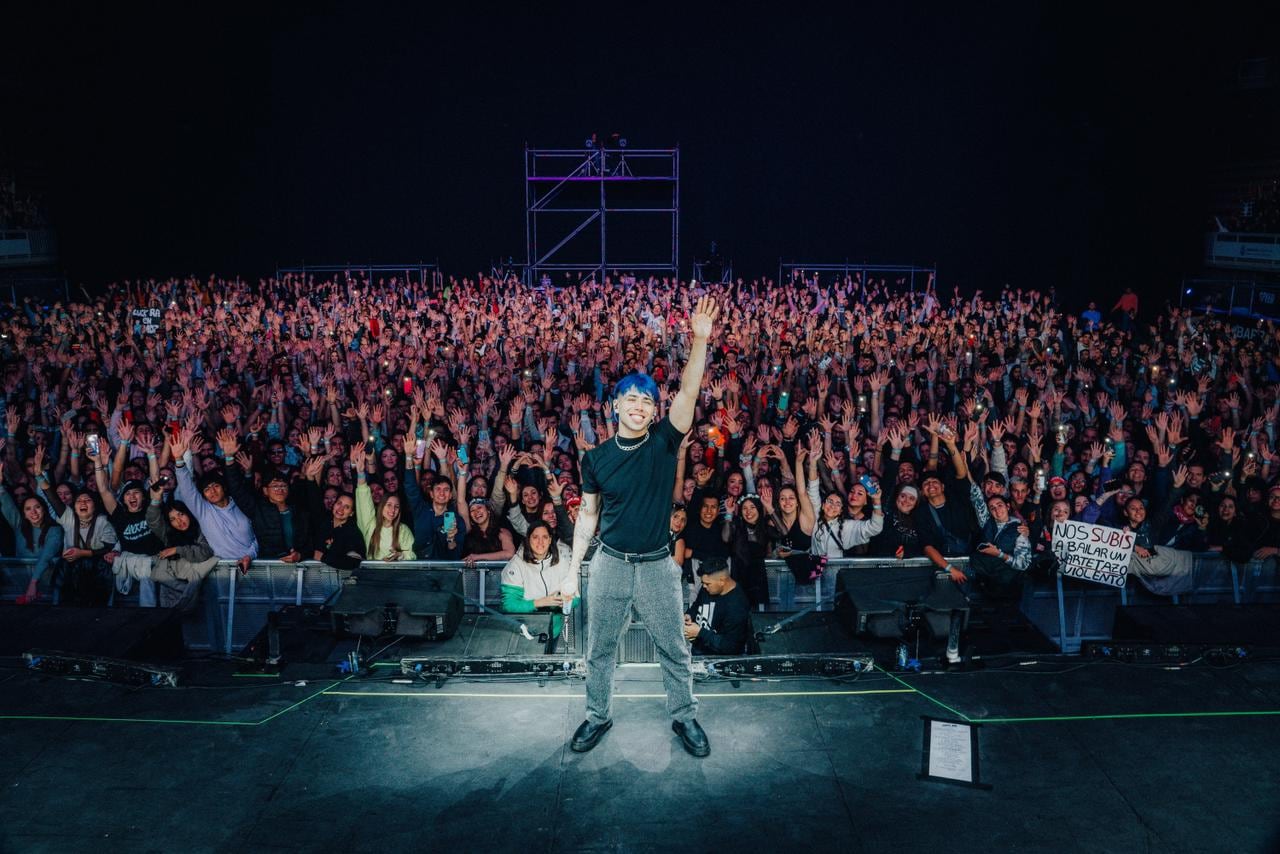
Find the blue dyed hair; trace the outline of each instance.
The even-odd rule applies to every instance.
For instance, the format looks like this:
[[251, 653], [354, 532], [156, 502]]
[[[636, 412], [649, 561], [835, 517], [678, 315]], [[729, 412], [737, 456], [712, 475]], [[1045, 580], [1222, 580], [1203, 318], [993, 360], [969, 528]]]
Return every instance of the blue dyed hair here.
[[620, 398], [633, 391], [649, 396], [656, 404], [660, 398], [659, 390], [657, 384], [649, 375], [639, 372], [632, 372], [619, 380], [614, 389], [612, 396], [614, 400]]

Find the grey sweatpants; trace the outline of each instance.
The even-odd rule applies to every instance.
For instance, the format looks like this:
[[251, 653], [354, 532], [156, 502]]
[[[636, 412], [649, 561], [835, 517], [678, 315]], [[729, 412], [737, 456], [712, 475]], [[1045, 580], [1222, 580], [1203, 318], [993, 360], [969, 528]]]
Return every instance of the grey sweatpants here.
[[642, 563], [631, 563], [606, 554], [601, 550], [592, 558], [587, 593], [587, 718], [595, 724], [610, 720], [616, 652], [623, 633], [628, 627], [633, 606], [655, 643], [662, 672], [668, 712], [673, 720], [685, 722], [695, 718], [698, 703], [693, 696], [690, 646], [683, 636], [683, 620], [681, 570], [670, 557]]
[[165, 607], [175, 607], [186, 610], [193, 606], [202, 582], [218, 563], [218, 558], [215, 556], [199, 563], [180, 558], [157, 558], [151, 579], [157, 588], [159, 605]]

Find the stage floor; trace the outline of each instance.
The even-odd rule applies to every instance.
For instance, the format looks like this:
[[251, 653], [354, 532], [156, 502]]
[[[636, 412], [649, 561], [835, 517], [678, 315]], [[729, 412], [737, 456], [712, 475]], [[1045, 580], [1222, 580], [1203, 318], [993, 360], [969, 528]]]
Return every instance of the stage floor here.
[[[566, 741], [583, 717], [583, 684], [576, 680], [394, 684], [398, 667], [375, 667], [368, 678], [325, 677], [326, 668], [287, 667], [284, 676], [235, 676], [230, 661], [191, 664], [184, 689], [138, 689], [29, 674], [8, 661], [0, 688], [0, 852], [22, 852], [481, 851], [567, 852], [792, 851], [1268, 852], [1278, 850], [1280, 664], [1259, 662], [1219, 670], [1201, 664], [1178, 671], [1098, 661], [990, 659], [983, 670], [903, 676], [874, 671], [852, 681], [799, 680], [699, 683], [700, 719], [712, 740], [712, 755], [700, 761], [685, 754], [668, 725], [657, 666], [629, 665], [618, 670], [614, 730], [588, 755], [569, 752]], [[980, 721], [983, 791], [919, 780], [923, 715]]]

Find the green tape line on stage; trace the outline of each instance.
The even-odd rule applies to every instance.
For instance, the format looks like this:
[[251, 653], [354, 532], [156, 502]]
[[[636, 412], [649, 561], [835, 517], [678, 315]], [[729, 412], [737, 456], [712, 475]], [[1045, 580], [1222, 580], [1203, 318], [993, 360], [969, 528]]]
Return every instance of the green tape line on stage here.
[[1247, 710], [1239, 711], [1144, 713], [1123, 713], [1111, 714], [1044, 716], [1000, 718], [964, 718], [968, 722], [984, 724], [999, 724], [1045, 722], [1094, 721], [1107, 720], [1146, 719], [1228, 717], [1257, 717], [1280, 716], [1280, 710]]
[[264, 725], [286, 713], [290, 712], [352, 678], [349, 676], [345, 679], [334, 682], [281, 710], [259, 721], [230, 721], [119, 717], [63, 715], [0, 715], [0, 721], [47, 721], [127, 723], [170, 724], [212, 726], [247, 727], [256, 727]]
[[[404, 698], [408, 697], [522, 699], [581, 699], [585, 695], [580, 693], [509, 693], [425, 691], [377, 691], [325, 690], [326, 696], [377, 697]], [[827, 691], [789, 691], [695, 694], [698, 700], [721, 698], [741, 699], [755, 697], [775, 698], [780, 697], [808, 697], [919, 693], [909, 686], [903, 688]], [[613, 699], [665, 699], [665, 693], [653, 693], [627, 694], [613, 693]]]
[[330, 690], [354, 677], [355, 673], [338, 682], [333, 683], [328, 686], [289, 706], [269, 716], [258, 723], [258, 725], [263, 725], [295, 709]]
[[[259, 721], [224, 721], [90, 716], [30, 715], [0, 715], [0, 721], [12, 720], [124, 723], [173, 724], [209, 726], [252, 727], [262, 726], [294, 710], [321, 695], [367, 697], [420, 697], [543, 699], [582, 698], [581, 694], [550, 693], [546, 694], [502, 694], [471, 692], [405, 692], [337, 691], [331, 690], [353, 677], [346, 677]], [[699, 695], [700, 699], [715, 697], [741, 698], [746, 697], [829, 696], [916, 693], [915, 689], [908, 687], [900, 689], [876, 689], [840, 691], [796, 692], [758, 692], [739, 694], [715, 694]], [[617, 699], [665, 699], [665, 694], [614, 694]]]
[[877, 668], [900, 684], [912, 688], [920, 696], [968, 723], [983, 724], [1012, 724], [1016, 723], [1124, 720], [1223, 717], [1261, 717], [1280, 716], [1280, 710], [1215, 711], [1211, 712], [1158, 712], [1081, 715], [1032, 716], [1018, 717], [972, 717], [949, 706], [908, 683], [889, 671]]
[[885, 674], [898, 683], [918, 694], [922, 697], [965, 721], [970, 721], [969, 717], [961, 712], [945, 704], [928, 694], [909, 684], [891, 672], [876, 665], [875, 669]]
[[[786, 691], [700, 694], [698, 698], [798, 697], [845, 696], [914, 693], [966, 722], [982, 724], [1008, 724], [1023, 723], [1186, 718], [1269, 717], [1280, 716], [1280, 710], [1266, 710], [1146, 713], [972, 718], [911, 685], [891, 672], [880, 669], [902, 688], [829, 691]], [[157, 724], [238, 727], [261, 727], [321, 696], [386, 697], [428, 697], [542, 699], [581, 698], [581, 694], [549, 693], [502, 694], [474, 692], [343, 691], [334, 689], [353, 678], [349, 675], [258, 721], [229, 721], [65, 715], [0, 715], [0, 721], [45, 721]], [[662, 699], [666, 694], [614, 694], [618, 699]]]
[[264, 722], [242, 721], [211, 721], [172, 719], [137, 718], [119, 717], [37, 715], [0, 715], [0, 721], [67, 721], [90, 722], [168, 724], [219, 726], [229, 726], [252, 727], [258, 726]]

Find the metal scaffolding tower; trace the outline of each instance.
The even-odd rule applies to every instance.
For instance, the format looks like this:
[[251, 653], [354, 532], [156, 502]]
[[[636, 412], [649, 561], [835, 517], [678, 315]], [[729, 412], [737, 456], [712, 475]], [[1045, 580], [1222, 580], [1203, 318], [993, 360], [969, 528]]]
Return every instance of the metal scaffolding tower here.
[[596, 147], [577, 149], [535, 149], [525, 148], [526, 246], [526, 279], [531, 285], [559, 273], [577, 273], [579, 280], [592, 276], [604, 277], [609, 271], [678, 273], [679, 254], [679, 149], [643, 149]]

